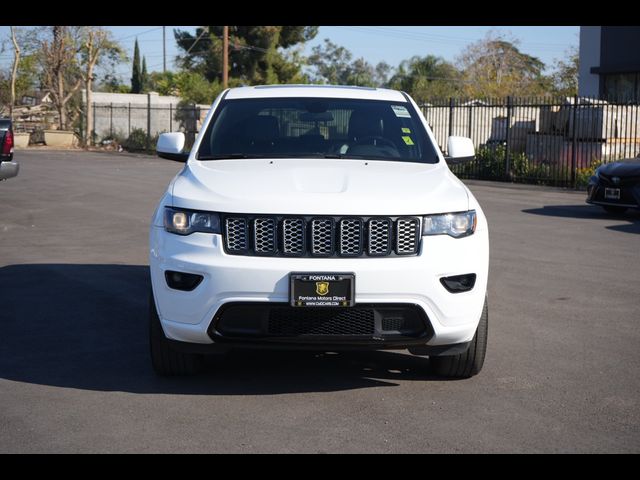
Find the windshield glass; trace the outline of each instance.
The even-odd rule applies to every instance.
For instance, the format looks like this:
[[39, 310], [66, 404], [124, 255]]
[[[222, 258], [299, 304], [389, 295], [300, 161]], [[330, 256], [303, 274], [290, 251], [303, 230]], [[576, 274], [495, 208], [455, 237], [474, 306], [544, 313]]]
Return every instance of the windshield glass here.
[[319, 98], [262, 98], [227, 100], [222, 102], [203, 137], [196, 157], [200, 160], [211, 160], [227, 158], [292, 157], [375, 159], [428, 163], [438, 163], [438, 155], [412, 105], [408, 103], [370, 100]]

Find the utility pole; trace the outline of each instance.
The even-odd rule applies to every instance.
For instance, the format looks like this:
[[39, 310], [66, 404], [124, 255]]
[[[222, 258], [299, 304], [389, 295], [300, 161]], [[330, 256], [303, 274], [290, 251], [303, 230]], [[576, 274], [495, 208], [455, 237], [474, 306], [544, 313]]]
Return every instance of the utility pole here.
[[166, 27], [164, 26], [162, 27], [163, 33], [163, 72], [166, 72], [166, 33], [165, 31]]
[[228, 54], [229, 42], [228, 33], [229, 31], [228, 26], [224, 26], [223, 29], [223, 76], [222, 74], [223, 87], [225, 90], [228, 86]]

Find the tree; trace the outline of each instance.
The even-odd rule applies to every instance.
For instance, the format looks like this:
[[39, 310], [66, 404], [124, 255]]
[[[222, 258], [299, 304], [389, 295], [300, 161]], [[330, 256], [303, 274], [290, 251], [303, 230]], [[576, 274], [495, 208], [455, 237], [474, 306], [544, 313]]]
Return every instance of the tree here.
[[[18, 35], [17, 40], [21, 49], [21, 55], [15, 78], [15, 103], [17, 103], [23, 96], [32, 92], [36, 86], [39, 80], [38, 59], [35, 54], [29, 52], [28, 46], [24, 44]], [[11, 95], [11, 70], [0, 71], [0, 105], [5, 105], [8, 107], [12, 104]]]
[[[291, 61], [292, 57], [287, 55], [286, 50], [315, 37], [318, 26], [229, 26], [229, 78], [241, 83], [247, 84], [288, 83], [300, 78], [300, 67]], [[195, 36], [185, 31], [173, 30], [179, 48], [185, 52], [178, 58], [181, 67], [185, 70], [202, 74], [209, 82], [222, 79], [222, 26], [197, 27]]]
[[202, 75], [196, 72], [190, 72], [184, 71], [177, 74], [175, 77], [176, 92], [184, 104], [211, 104], [215, 98], [223, 89], [220, 81], [217, 80], [210, 82]]
[[127, 83], [122, 83], [118, 76], [107, 73], [99, 80], [95, 84], [94, 91], [100, 92], [117, 93], [130, 93], [130, 85]]
[[141, 83], [141, 93], [143, 93], [149, 91], [149, 76], [147, 70], [146, 61], [146, 57], [143, 56], [142, 61], [141, 80], [140, 85]]
[[377, 86], [384, 87], [388, 86], [389, 78], [393, 69], [388, 63], [383, 61], [378, 63], [375, 67], [374, 82]]
[[459, 63], [463, 72], [463, 93], [471, 97], [504, 97], [512, 95], [520, 96], [546, 94], [549, 90], [549, 79], [543, 75], [545, 64], [537, 58], [521, 52], [518, 47], [519, 42], [515, 39], [508, 39], [504, 36], [489, 32], [485, 38], [468, 46], [459, 57]]
[[149, 90], [157, 92], [161, 95], [178, 95], [177, 74], [169, 70], [161, 72], [151, 72], [149, 75], [148, 86]]
[[569, 50], [566, 54], [566, 60], [561, 60], [557, 62], [556, 70], [552, 76], [554, 92], [557, 95], [565, 97], [573, 96], [578, 94], [578, 81], [579, 59], [579, 54], [578, 49], [574, 47]]
[[86, 128], [84, 132], [85, 136], [84, 140], [86, 144], [91, 143], [92, 135], [94, 128], [93, 109], [91, 108], [92, 102], [92, 97], [93, 83], [95, 79], [94, 70], [101, 60], [106, 57], [115, 58], [121, 58], [123, 54], [122, 48], [113, 40], [108, 32], [100, 27], [83, 27], [81, 34], [80, 61], [84, 68], [81, 71], [81, 76], [85, 86], [86, 94], [86, 101], [85, 105], [86, 111]]
[[352, 61], [353, 54], [347, 49], [332, 42], [328, 39], [324, 39], [324, 44], [313, 47], [312, 54], [308, 59], [308, 63], [314, 70], [313, 81], [320, 83], [325, 83], [337, 85], [380, 86], [385, 84], [391, 68], [387, 63], [381, 61], [375, 68], [362, 57]]
[[328, 38], [324, 38], [324, 44], [313, 47], [312, 54], [308, 59], [309, 65], [315, 69], [314, 81], [320, 83], [326, 83], [336, 85], [346, 85], [349, 77], [352, 55], [349, 50], [332, 42]]
[[39, 40], [40, 48], [40, 56], [43, 86], [51, 95], [52, 102], [59, 115], [60, 129], [65, 130], [73, 118], [73, 114], [68, 108], [68, 104], [83, 82], [79, 69], [77, 54], [80, 50], [79, 39], [80, 27], [54, 26], [42, 28]]
[[422, 57], [416, 56], [401, 62], [396, 73], [388, 83], [391, 88], [407, 91], [418, 103], [449, 97], [458, 96], [461, 91], [461, 74], [454, 66], [440, 57], [432, 55]]
[[209, 82], [203, 75], [197, 72], [182, 71], [177, 73], [169, 71], [164, 72], [152, 72], [149, 77], [149, 89], [157, 92], [162, 95], [170, 95], [179, 96], [184, 104], [211, 104], [215, 98], [222, 90], [222, 86], [220, 81]]
[[363, 58], [358, 58], [349, 65], [347, 72], [346, 85], [351, 85], [371, 87], [376, 86], [374, 81], [375, 71], [374, 67]]
[[[4, 69], [0, 70], [0, 106], [7, 106], [11, 116], [13, 108], [24, 95], [32, 92], [39, 79], [38, 62], [38, 58], [36, 54], [39, 50], [35, 37], [35, 28], [18, 27], [10, 27], [9, 42], [11, 43], [13, 51], [13, 60], [8, 70]], [[0, 43], [0, 53], [4, 52], [4, 45]]]
[[135, 42], [133, 60], [132, 70], [131, 87], [131, 93], [142, 93], [142, 75], [140, 59], [140, 53], [137, 38], [136, 38]]
[[10, 26], [11, 38], [13, 44], [14, 50], [14, 60], [12, 66], [11, 81], [10, 92], [11, 90], [9, 113], [11, 119], [13, 120], [13, 109], [15, 105], [16, 93], [16, 81], [21, 51], [20, 47], [16, 38], [16, 33], [13, 26]]

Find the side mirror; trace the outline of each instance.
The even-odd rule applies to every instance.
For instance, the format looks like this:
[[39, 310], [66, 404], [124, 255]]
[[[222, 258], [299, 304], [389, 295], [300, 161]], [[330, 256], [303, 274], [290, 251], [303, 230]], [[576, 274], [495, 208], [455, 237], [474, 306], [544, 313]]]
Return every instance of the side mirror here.
[[164, 133], [159, 136], [156, 148], [157, 154], [159, 157], [184, 162], [188, 159], [189, 152], [182, 152], [185, 144], [185, 135], [181, 132], [172, 132], [170, 133]]
[[475, 149], [472, 141], [470, 138], [458, 136], [449, 136], [447, 144], [447, 148], [448, 156], [445, 158], [448, 163], [452, 164], [456, 164], [475, 159]]

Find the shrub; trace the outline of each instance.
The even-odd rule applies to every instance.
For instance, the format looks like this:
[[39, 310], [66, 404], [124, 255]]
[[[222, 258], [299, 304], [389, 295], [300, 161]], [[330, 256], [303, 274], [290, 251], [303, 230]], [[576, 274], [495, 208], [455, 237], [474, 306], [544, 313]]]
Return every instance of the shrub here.
[[128, 151], [133, 152], [155, 152], [155, 149], [160, 133], [165, 133], [164, 131], [151, 136], [148, 144], [149, 148], [147, 151], [147, 134], [146, 130], [139, 128], [133, 128], [129, 136], [121, 145]]
[[585, 188], [587, 185], [590, 177], [594, 175], [595, 171], [602, 163], [601, 160], [593, 159], [589, 167], [576, 169], [576, 187], [581, 188]]
[[131, 151], [145, 151], [147, 148], [147, 133], [144, 129], [138, 128], [133, 128], [129, 136], [122, 145], [126, 150]]

